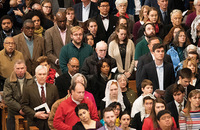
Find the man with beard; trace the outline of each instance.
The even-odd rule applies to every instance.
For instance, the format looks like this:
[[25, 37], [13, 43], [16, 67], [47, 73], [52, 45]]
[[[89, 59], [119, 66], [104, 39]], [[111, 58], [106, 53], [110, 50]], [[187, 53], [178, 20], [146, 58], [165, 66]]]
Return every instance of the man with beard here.
[[0, 30], [0, 49], [1, 51], [4, 47], [3, 46], [4, 39], [9, 36], [11, 37], [16, 35], [20, 33], [20, 31], [14, 28], [13, 27], [13, 21], [12, 17], [9, 16], [9, 15], [5, 15], [1, 18], [0, 22], [2, 30]]
[[[56, 24], [45, 32], [45, 47], [47, 56], [50, 60], [52, 68], [56, 70], [60, 75], [61, 73], [59, 65], [59, 56], [61, 48], [70, 42], [71, 38], [70, 37], [70, 30], [69, 26], [66, 25], [66, 14], [63, 12], [58, 12], [56, 15]], [[68, 63], [67, 61], [66, 64]]]
[[155, 25], [154, 27], [153, 23], [148, 23], [144, 25], [144, 33], [145, 37], [136, 45], [135, 52], [135, 58], [134, 56], [135, 62], [136, 67], [138, 62], [139, 57], [151, 51], [149, 50], [148, 46], [148, 42], [149, 38], [153, 37], [154, 35], [155, 37]]
[[68, 72], [68, 68], [67, 64], [70, 58], [75, 57], [79, 60], [80, 66], [80, 70], [82, 66], [85, 59], [91, 55], [92, 55], [93, 51], [92, 47], [91, 46], [87, 44], [82, 42], [84, 29], [79, 26], [75, 26], [71, 28], [71, 36], [72, 42], [63, 47], [62, 48], [60, 52], [59, 60], [61, 71], [62, 69], [62, 73]]
[[116, 116], [115, 118], [114, 110], [110, 107], [108, 107], [104, 109], [102, 115], [103, 113], [103, 120], [105, 121], [105, 125], [98, 129], [96, 130], [121, 130], [121, 128], [115, 126]]

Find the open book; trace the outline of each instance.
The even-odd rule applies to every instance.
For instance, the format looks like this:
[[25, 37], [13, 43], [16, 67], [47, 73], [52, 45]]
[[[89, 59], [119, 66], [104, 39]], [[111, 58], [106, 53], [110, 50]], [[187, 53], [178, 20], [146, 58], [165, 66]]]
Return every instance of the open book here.
[[51, 112], [50, 111], [49, 107], [48, 107], [47, 103], [44, 103], [34, 108], [34, 111], [38, 112], [39, 111], [45, 111], [47, 113]]

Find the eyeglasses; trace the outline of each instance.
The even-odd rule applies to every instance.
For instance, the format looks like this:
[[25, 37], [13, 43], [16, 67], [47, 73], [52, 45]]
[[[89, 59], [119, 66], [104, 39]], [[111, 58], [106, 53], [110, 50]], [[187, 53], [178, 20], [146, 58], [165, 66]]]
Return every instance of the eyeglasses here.
[[53, 7], [47, 6], [43, 6], [43, 7], [51, 9]]

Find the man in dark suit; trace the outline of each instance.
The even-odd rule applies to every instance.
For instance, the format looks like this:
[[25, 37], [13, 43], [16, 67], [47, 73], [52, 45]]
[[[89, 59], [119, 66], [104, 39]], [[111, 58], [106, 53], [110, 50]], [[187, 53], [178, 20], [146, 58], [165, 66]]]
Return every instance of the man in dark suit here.
[[100, 12], [100, 14], [99, 14], [95, 17], [94, 18], [96, 19], [98, 27], [97, 34], [97, 35], [99, 38], [107, 43], [109, 37], [113, 32], [115, 30], [116, 24], [118, 20], [119, 19], [115, 16], [109, 14], [110, 7], [109, 2], [108, 0], [100, 0], [98, 3], [98, 8]]
[[170, 14], [171, 10], [169, 9], [168, 8], [168, 0], [157, 0], [158, 6], [159, 6], [158, 13], [158, 14], [160, 17], [161, 22], [166, 25], [166, 24], [170, 24]]
[[[160, 41], [158, 37], [151, 37], [148, 41], [149, 45], [148, 43], [148, 47], [150, 51], [150, 52], [140, 57], [138, 61], [136, 75], [136, 82], [137, 88], [139, 88], [139, 84], [138, 80], [139, 81], [141, 77], [141, 74], [143, 66], [153, 61], [154, 56], [153, 55], [153, 46], [156, 44], [160, 43]], [[162, 59], [166, 62], [172, 63], [171, 57], [169, 55], [165, 54], [164, 55], [164, 59]], [[138, 89], [137, 91], [139, 95], [142, 93], [141, 90]]]
[[93, 2], [90, 1], [92, 0], [80, 0], [83, 2], [74, 5], [73, 7], [75, 12], [75, 16], [77, 20], [84, 22], [88, 20], [90, 18], [95, 17], [98, 13], [99, 12], [97, 6], [97, 4]]
[[[190, 92], [191, 91], [195, 89], [195, 87], [191, 85], [190, 84], [192, 76], [192, 71], [188, 68], [183, 68], [182, 70], [181, 68], [179, 75], [179, 79], [177, 83], [175, 84], [181, 84], [185, 89], [185, 98], [187, 101], [187, 97]], [[165, 91], [164, 99], [166, 103], [168, 103], [174, 100], [173, 97], [172, 88], [173, 90], [173, 85], [172, 85], [168, 87]]]
[[44, 66], [40, 65], [36, 67], [35, 71], [36, 75], [36, 79], [34, 83], [29, 86], [24, 88], [23, 90], [22, 103], [22, 111], [27, 115], [28, 125], [31, 126], [35, 126], [39, 128], [41, 130], [49, 130], [48, 124], [47, 122], [49, 115], [48, 113], [51, 111], [35, 111], [34, 108], [39, 106], [44, 103], [48, 103], [47, 104], [50, 109], [52, 105], [59, 97], [56, 86], [51, 84], [46, 83], [47, 72], [47, 68]]
[[58, 90], [59, 96], [61, 98], [65, 97], [68, 93], [69, 88], [71, 84], [71, 80], [72, 76], [73, 76], [77, 73], [79, 72], [79, 60], [77, 58], [73, 57], [69, 60], [69, 61], [67, 65], [68, 67], [68, 72], [61, 75], [57, 78], [56, 77], [55, 84], [56, 85]]
[[185, 92], [185, 91], [184, 87], [180, 84], [173, 84], [173, 88], [172, 91], [174, 100], [168, 103], [167, 106], [168, 110], [170, 111], [172, 116], [174, 117], [177, 127], [178, 129], [179, 127], [179, 114], [181, 111], [182, 110], [183, 110], [186, 104], [186, 100], [184, 100]]
[[56, 22], [57, 24], [50, 28], [51, 29], [46, 30], [45, 35], [45, 47], [47, 56], [50, 60], [51, 64], [51, 67], [56, 70], [60, 75], [61, 73], [61, 71], [59, 65], [59, 56], [61, 48], [65, 45], [69, 43], [71, 39], [70, 36], [70, 30], [69, 26], [66, 25], [66, 16], [64, 12], [58, 12], [56, 15]]
[[154, 61], [151, 62], [145, 65], [144, 66], [142, 70], [142, 74], [141, 79], [139, 82], [143, 81], [144, 79], [148, 79], [152, 81], [153, 85], [153, 90], [155, 91], [156, 89], [165, 90], [167, 87], [175, 82], [175, 76], [173, 66], [172, 64], [167, 62], [163, 61], [164, 57], [164, 46], [162, 44], [158, 43], [153, 46], [153, 51]]

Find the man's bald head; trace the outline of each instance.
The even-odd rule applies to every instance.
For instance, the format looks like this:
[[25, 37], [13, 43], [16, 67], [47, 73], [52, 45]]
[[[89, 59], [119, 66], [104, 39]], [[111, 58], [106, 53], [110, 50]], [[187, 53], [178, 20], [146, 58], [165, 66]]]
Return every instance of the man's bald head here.
[[71, 59], [70, 57], [68, 64], [67, 65], [69, 74], [73, 75], [72, 76], [79, 72], [79, 61], [76, 57], [72, 57]]
[[66, 28], [66, 13], [64, 12], [57, 12], [56, 16], [56, 20], [57, 24], [61, 31], [64, 31]]

